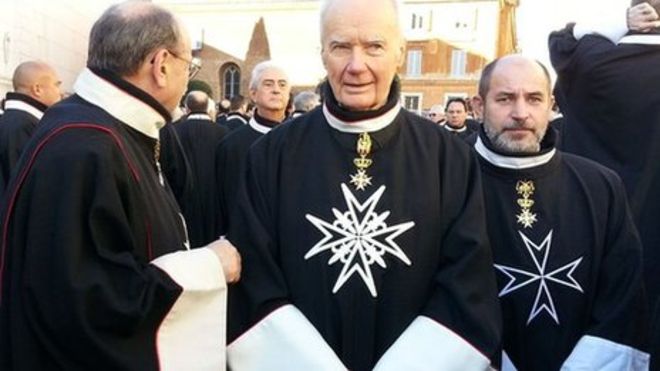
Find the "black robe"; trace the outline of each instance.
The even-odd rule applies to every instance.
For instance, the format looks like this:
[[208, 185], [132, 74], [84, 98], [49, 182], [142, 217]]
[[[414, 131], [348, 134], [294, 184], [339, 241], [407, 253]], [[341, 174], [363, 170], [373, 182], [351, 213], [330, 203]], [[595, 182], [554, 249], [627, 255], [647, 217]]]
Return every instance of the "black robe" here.
[[657, 222], [660, 218], [660, 144], [660, 90], [653, 82], [660, 81], [660, 71], [657, 67], [660, 59], [660, 35], [639, 35], [635, 36], [654, 44], [615, 44], [599, 35], [586, 35], [579, 42], [573, 35], [573, 24], [551, 34], [549, 41], [551, 61], [558, 75], [555, 95], [564, 117], [561, 134], [561, 149], [592, 159], [612, 169], [622, 178], [629, 198], [634, 220], [639, 230], [644, 248], [644, 279], [651, 305], [660, 298], [660, 229]]
[[0, 195], [3, 195], [11, 174], [26, 144], [32, 135], [43, 113], [47, 108], [47, 106], [36, 100], [26, 95], [18, 93], [8, 93], [5, 101], [6, 111], [0, 118]]
[[245, 115], [241, 114], [237, 112], [232, 112], [228, 114], [224, 124], [228, 129], [232, 131], [237, 129], [243, 127], [248, 124], [250, 118]]
[[[394, 89], [385, 108], [365, 115], [342, 111], [335, 103], [332, 113], [320, 107], [271, 131], [250, 148], [244, 187], [239, 191], [238, 222], [233, 220], [227, 237], [238, 246], [243, 258], [242, 280], [230, 290], [228, 364], [234, 370], [282, 369], [297, 370], [389, 370], [432, 369], [443, 370], [486, 369], [499, 351], [500, 321], [492, 263], [486, 235], [480, 177], [476, 161], [466, 144], [448, 135], [445, 130], [398, 106], [398, 90]], [[372, 184], [359, 191], [350, 181], [355, 172], [356, 141], [361, 131], [369, 131], [374, 145], [369, 157], [374, 163], [366, 170]]]
[[158, 170], [156, 148], [158, 135], [157, 122], [163, 123], [170, 114], [147, 94], [108, 72], [85, 70], [75, 83], [76, 94], [50, 109], [27, 146], [9, 186], [2, 210], [3, 233], [0, 266], [0, 369], [7, 370], [136, 370], [221, 368], [224, 364], [223, 347], [225, 284], [220, 264], [214, 253], [207, 249], [186, 250], [185, 228], [175, 200]]
[[217, 189], [217, 214], [216, 235], [223, 235], [225, 234], [232, 219], [231, 215], [236, 203], [236, 199], [237, 193], [243, 181], [243, 176], [249, 148], [254, 142], [274, 127], [277, 123], [263, 118], [256, 114], [247, 124], [232, 131], [218, 144], [215, 155], [215, 169]]
[[[494, 149], [482, 130], [475, 148], [479, 154], [485, 192], [487, 221], [502, 305], [504, 350], [517, 370], [555, 371], [564, 366], [568, 369], [599, 370], [645, 370], [648, 365], [645, 338], [648, 327], [646, 304], [642, 286], [642, 246], [633, 222], [621, 180], [614, 172], [592, 161], [573, 155], [556, 151], [554, 147], [555, 130], [548, 130], [540, 153], [532, 155], [516, 155], [503, 153]], [[525, 184], [534, 186], [532, 192], [525, 197], [522, 188]], [[530, 208], [523, 209], [523, 200], [534, 201]]]
[[[190, 171], [187, 175], [190, 180], [190, 185], [181, 194], [175, 195], [182, 209], [187, 225], [190, 239], [192, 246], [204, 246], [218, 238], [216, 231], [219, 214], [216, 209], [218, 188], [215, 173], [215, 149], [228, 131], [227, 129], [216, 124], [209, 119], [194, 115], [190, 115], [179, 124], [173, 126], [181, 145], [186, 158], [190, 165]], [[180, 169], [180, 165], [173, 169], [175, 173]], [[167, 174], [175, 178], [180, 177], [175, 174]]]

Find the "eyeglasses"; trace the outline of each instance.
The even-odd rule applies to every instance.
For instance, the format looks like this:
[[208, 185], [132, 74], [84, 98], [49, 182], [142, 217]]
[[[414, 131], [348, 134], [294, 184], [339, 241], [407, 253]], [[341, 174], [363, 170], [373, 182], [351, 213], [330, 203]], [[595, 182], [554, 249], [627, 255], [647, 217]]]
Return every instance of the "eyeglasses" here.
[[168, 49], [168, 52], [172, 54], [175, 58], [179, 59], [187, 63], [189, 72], [188, 77], [189, 79], [193, 79], [199, 71], [201, 68], [201, 59], [194, 57], [190, 60], [184, 58], [180, 56], [176, 53]]

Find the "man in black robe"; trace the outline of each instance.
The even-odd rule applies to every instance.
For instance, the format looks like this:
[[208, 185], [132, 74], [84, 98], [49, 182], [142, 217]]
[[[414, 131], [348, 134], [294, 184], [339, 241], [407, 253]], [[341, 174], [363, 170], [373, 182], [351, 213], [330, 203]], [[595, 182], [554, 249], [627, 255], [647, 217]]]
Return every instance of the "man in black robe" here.
[[290, 86], [288, 77], [282, 68], [270, 61], [265, 61], [255, 66], [251, 74], [250, 89], [250, 96], [256, 106], [255, 114], [249, 119], [248, 124], [233, 130], [216, 148], [216, 176], [218, 197], [217, 206], [218, 211], [216, 235], [225, 235], [232, 218], [232, 211], [236, 203], [236, 194], [242, 183], [244, 169], [248, 151], [252, 143], [281, 123], [286, 117], [286, 109], [289, 98]]
[[7, 93], [5, 104], [5, 113], [0, 119], [0, 195], [3, 194], [12, 171], [16, 164], [25, 145], [33, 133], [45, 110], [60, 100], [61, 96], [60, 88], [61, 82], [55, 70], [46, 63], [35, 61], [22, 62], [15, 70], [12, 80], [14, 92]]
[[476, 131], [475, 126], [478, 127], [478, 123], [471, 119], [468, 119], [467, 102], [461, 98], [453, 98], [448, 101], [445, 108], [446, 116], [446, 120], [442, 126], [446, 130], [464, 140], [466, 140]]
[[[564, 117], [560, 143], [563, 150], [590, 158], [614, 170], [622, 179], [629, 198], [634, 220], [642, 240], [644, 251], [644, 280], [651, 308], [657, 308], [655, 316], [656, 328], [660, 327], [660, 231], [657, 221], [660, 217], [660, 173], [660, 125], [660, 91], [653, 82], [660, 80], [660, 72], [657, 67], [660, 56], [660, 23], [658, 19], [660, 0], [646, 1], [634, 0], [625, 17], [620, 13], [613, 23], [601, 16], [597, 24], [570, 24], [561, 31], [553, 32], [549, 39], [550, 57], [558, 77], [554, 93]], [[654, 332], [656, 345], [660, 346], [660, 332]], [[660, 370], [660, 362], [651, 361]]]
[[480, 176], [475, 157], [466, 144], [431, 122], [401, 108], [397, 68], [403, 62], [404, 44], [394, 0], [375, 3], [369, 0], [337, 0], [325, 2], [321, 12], [322, 58], [328, 75], [323, 106], [271, 131], [251, 146], [246, 167], [246, 180], [227, 236], [237, 245], [245, 262], [243, 280], [230, 291], [228, 363], [233, 370], [285, 369], [290, 370], [487, 370], [499, 351], [501, 325], [492, 262], [486, 234]]
[[481, 165], [485, 195], [488, 228], [500, 290], [504, 329], [504, 362], [502, 370], [647, 370], [649, 358], [645, 344], [646, 326], [646, 304], [642, 287], [642, 251], [640, 239], [633, 223], [622, 182], [614, 172], [592, 161], [570, 154], [559, 152], [554, 148], [556, 132], [548, 127], [553, 102], [549, 74], [538, 62], [516, 55], [496, 60], [484, 68], [477, 101], [484, 111], [484, 125], [475, 145]]
[[234, 130], [247, 125], [250, 118], [247, 115], [248, 104], [249, 102], [247, 98], [241, 95], [237, 95], [232, 97], [230, 101], [230, 111], [225, 119], [224, 124], [229, 130]]
[[237, 280], [241, 263], [235, 250], [227, 241], [216, 241], [206, 247], [190, 250], [182, 217], [160, 169], [158, 129], [168, 121], [186, 87], [191, 63], [191, 47], [187, 34], [170, 12], [148, 2], [127, 2], [111, 6], [91, 28], [88, 65], [74, 84], [75, 95], [48, 110], [25, 150], [10, 181], [2, 211], [3, 235], [0, 256], [0, 370], [106, 369], [111, 370], [216, 370], [224, 368], [224, 342], [226, 281]]
[[[185, 156], [190, 165], [190, 172], [184, 175], [190, 178], [190, 186], [184, 189], [182, 193], [174, 194], [182, 210], [187, 224], [190, 241], [193, 246], [203, 246], [217, 239], [216, 227], [219, 214], [215, 208], [217, 188], [215, 178], [215, 149], [229, 130], [218, 125], [212, 120], [211, 109], [213, 104], [206, 93], [199, 91], [192, 91], [185, 97], [185, 105], [189, 113], [182, 122], [173, 126], [176, 132]], [[188, 172], [186, 168], [181, 169], [175, 166], [167, 177], [178, 178], [177, 173], [182, 170]]]

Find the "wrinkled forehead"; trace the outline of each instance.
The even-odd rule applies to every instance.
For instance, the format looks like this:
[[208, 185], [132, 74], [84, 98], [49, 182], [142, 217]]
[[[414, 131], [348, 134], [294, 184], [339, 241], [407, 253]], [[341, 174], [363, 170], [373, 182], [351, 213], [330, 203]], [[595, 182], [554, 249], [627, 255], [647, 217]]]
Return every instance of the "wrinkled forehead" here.
[[401, 35], [397, 13], [388, 0], [353, 0], [349, 1], [343, 0], [334, 0], [322, 10], [321, 19], [321, 41], [324, 43], [330, 39], [335, 40], [358, 38], [368, 40], [388, 40]]
[[282, 81], [286, 81], [287, 83], [289, 79], [287, 75], [284, 71], [279, 68], [266, 68], [262, 73], [259, 80], [262, 82], [268, 80], [277, 82]]
[[490, 90], [494, 93], [503, 92], [501, 91], [512, 92], [519, 91], [525, 93], [541, 93], [545, 95], [550, 94], [550, 83], [542, 68], [536, 63], [532, 61], [514, 61], [516, 62], [498, 64], [492, 74]]

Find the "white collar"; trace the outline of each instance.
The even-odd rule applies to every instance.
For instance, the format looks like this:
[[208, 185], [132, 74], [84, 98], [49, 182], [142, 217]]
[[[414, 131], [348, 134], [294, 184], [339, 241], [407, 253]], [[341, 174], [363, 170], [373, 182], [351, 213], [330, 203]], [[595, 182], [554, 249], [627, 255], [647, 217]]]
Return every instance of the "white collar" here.
[[252, 117], [248, 123], [250, 127], [259, 132], [263, 134], [265, 134], [269, 132], [272, 128], [258, 123], [254, 117]]
[[10, 109], [22, 111], [28, 113], [40, 121], [44, 113], [39, 109], [31, 105], [26, 102], [19, 100], [9, 99], [5, 101], [5, 111]]
[[514, 169], [528, 169], [548, 163], [552, 159], [556, 152], [554, 148], [548, 152], [537, 156], [519, 157], [505, 156], [492, 151], [485, 146], [480, 137], [478, 137], [475, 146], [475, 150], [479, 155], [490, 163], [501, 168]]
[[208, 114], [202, 113], [194, 113], [196, 114], [191, 114], [187, 116], [186, 120], [201, 120], [212, 121], [210, 116]]
[[75, 93], [85, 100], [92, 104], [97, 106], [127, 125], [144, 134], [155, 139], [159, 139], [159, 129], [165, 125], [165, 118], [150, 105], [127, 93], [113, 84], [95, 74], [90, 70], [86, 68], [79, 76], [76, 81], [74, 87]]
[[396, 104], [392, 109], [377, 117], [360, 121], [352, 122], [347, 122], [343, 121], [331, 114], [326, 105], [324, 103], [323, 108], [323, 113], [330, 126], [342, 132], [353, 133], [374, 132], [382, 129], [392, 123], [400, 111], [401, 109], [401, 104]]
[[446, 124], [442, 125], [445, 129], [449, 131], [458, 133], [463, 132], [467, 130], [467, 125], [462, 126], [461, 128], [456, 129], [445, 123]]
[[237, 113], [232, 113], [227, 116], [227, 120], [236, 119], [237, 119], [243, 123], [243, 124], [247, 124], [248, 123], [244, 117], [241, 114]]
[[660, 45], [660, 35], [656, 34], [648, 35], [644, 35], [637, 34], [633, 35], [623, 36], [618, 42], [618, 44], [637, 44], [656, 45]]

